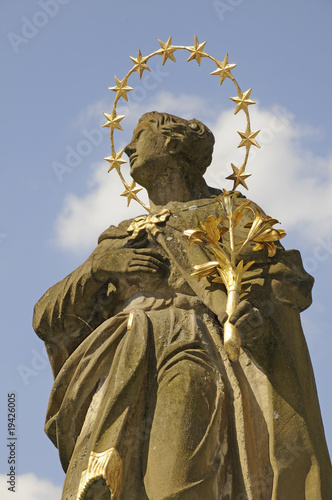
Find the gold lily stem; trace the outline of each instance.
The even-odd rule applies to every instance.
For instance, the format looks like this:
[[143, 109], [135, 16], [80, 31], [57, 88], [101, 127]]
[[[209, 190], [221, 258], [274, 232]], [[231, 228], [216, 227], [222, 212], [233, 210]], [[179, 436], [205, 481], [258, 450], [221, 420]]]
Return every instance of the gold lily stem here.
[[[241, 344], [241, 338], [237, 328], [227, 320], [224, 325], [224, 347], [227, 354], [231, 361], [236, 361], [239, 359], [239, 355]], [[240, 297], [241, 283], [237, 284], [236, 275], [233, 276], [231, 281], [232, 285], [227, 291], [227, 298], [226, 311], [229, 318], [240, 301]], [[234, 273], [236, 273], [236, 263], [234, 229], [232, 218], [230, 215], [229, 220], [230, 252], [231, 266]]]
[[236, 265], [235, 248], [234, 230], [232, 221], [230, 218], [229, 222], [229, 226], [230, 244], [230, 250], [231, 264], [233, 269], [234, 269]]
[[[224, 325], [224, 346], [225, 350], [229, 357], [230, 361], [237, 361], [239, 358], [240, 349], [241, 345], [241, 338], [237, 328], [233, 325], [227, 320]], [[227, 298], [226, 311], [229, 318], [233, 312], [240, 301], [240, 290], [236, 287], [228, 291]]]

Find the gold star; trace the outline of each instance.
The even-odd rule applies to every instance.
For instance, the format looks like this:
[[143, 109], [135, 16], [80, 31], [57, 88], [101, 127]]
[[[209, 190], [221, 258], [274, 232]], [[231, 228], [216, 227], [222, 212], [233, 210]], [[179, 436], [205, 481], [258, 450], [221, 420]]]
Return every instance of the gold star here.
[[231, 78], [232, 76], [230, 72], [230, 71], [236, 67], [236, 64], [228, 64], [228, 54], [227, 54], [222, 62], [218, 61], [217, 62], [218, 69], [209, 74], [214, 75], [220, 75], [220, 85], [222, 84], [226, 77]]
[[134, 63], [135, 65], [133, 69], [139, 73], [140, 80], [145, 69], [149, 71], [150, 71], [146, 63], [147, 59], [147, 57], [142, 57], [141, 51], [139, 49], [137, 58], [130, 56], [130, 58]]
[[127, 92], [128, 92], [134, 89], [133, 88], [126, 85], [127, 84], [127, 80], [126, 76], [123, 80], [120, 81], [115, 75], [114, 77], [116, 82], [116, 86], [112, 87], [109, 87], [109, 91], [110, 90], [117, 92], [116, 98], [118, 98], [118, 99], [122, 97], [127, 101], [128, 101]]
[[247, 151], [252, 145], [253, 145], [259, 148], [260, 148], [260, 146], [256, 141], [255, 137], [257, 136], [260, 131], [260, 130], [255, 131], [251, 132], [250, 128], [247, 128], [246, 132], [237, 131], [241, 138], [242, 139], [238, 147], [238, 148], [241, 147], [245, 146]]
[[245, 180], [248, 177], [252, 175], [250, 174], [244, 174], [244, 167], [238, 168], [232, 164], [231, 165], [233, 170], [233, 174], [232, 174], [226, 178], [226, 179], [234, 181], [233, 192], [240, 183], [242, 185], [248, 190]]
[[233, 114], [237, 114], [241, 109], [245, 111], [247, 111], [247, 109], [248, 105], [255, 104], [255, 102], [250, 99], [249, 98], [252, 89], [250, 87], [250, 89], [243, 93], [239, 90], [239, 94], [238, 97], [231, 97], [230, 99], [237, 103], [236, 108]]
[[173, 62], [177, 62], [173, 54], [174, 51], [178, 49], [172, 47], [171, 42], [172, 44], [172, 37], [171, 35], [166, 43], [165, 43], [158, 39], [158, 41], [161, 47], [161, 49], [159, 49], [159, 53], [162, 54], [163, 58], [162, 62], [163, 66], [167, 60], [167, 59], [171, 59]]
[[128, 197], [127, 198], [127, 208], [129, 205], [131, 200], [133, 199], [137, 200], [137, 193], [143, 189], [141, 188], [135, 188], [136, 185], [134, 180], [133, 180], [130, 185], [125, 182], [124, 183], [126, 189], [120, 196]]
[[120, 168], [121, 164], [126, 163], [126, 160], [124, 160], [121, 158], [123, 151], [123, 149], [120, 153], [116, 153], [115, 156], [105, 157], [104, 159], [108, 162], [110, 163], [110, 167], [108, 171], [109, 173], [114, 167], [119, 174], [120, 172]]
[[119, 123], [124, 117], [125, 119], [125, 115], [116, 115], [116, 114], [115, 110], [113, 110], [111, 115], [107, 114], [108, 113], [103, 113], [105, 117], [106, 117], [108, 121], [104, 124], [103, 123], [102, 127], [109, 127], [111, 131], [111, 132], [115, 129], [123, 130], [123, 129]]
[[205, 47], [206, 42], [199, 44], [196, 34], [194, 37], [194, 45], [193, 47], [189, 47], [191, 54], [187, 60], [187, 62], [192, 61], [190, 60], [196, 59], [196, 60], [199, 66], [201, 63], [201, 59], [202, 57], [206, 57], [209, 55], [203, 51], [204, 45]]

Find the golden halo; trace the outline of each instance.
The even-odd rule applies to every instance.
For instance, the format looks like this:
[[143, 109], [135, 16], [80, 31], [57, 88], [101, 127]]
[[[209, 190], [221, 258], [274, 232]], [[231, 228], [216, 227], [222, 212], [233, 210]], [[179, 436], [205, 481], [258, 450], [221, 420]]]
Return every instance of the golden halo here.
[[231, 165], [233, 173], [225, 179], [233, 180], [233, 191], [240, 184], [248, 190], [245, 179], [252, 174], [245, 174], [245, 170], [247, 163], [251, 146], [261, 147], [256, 141], [256, 137], [260, 130], [254, 131], [251, 130], [248, 106], [256, 103], [250, 99], [251, 88], [243, 93], [231, 71], [237, 65], [228, 63], [228, 53], [222, 61], [218, 60], [204, 51], [206, 42], [199, 43], [196, 34], [194, 40], [194, 46], [178, 46], [172, 45], [172, 39], [171, 35], [166, 43], [159, 40], [160, 48], [147, 56], [142, 56], [140, 49], [136, 58], [130, 56], [133, 66], [124, 78], [120, 80], [115, 76], [116, 85], [108, 88], [116, 93], [111, 114], [104, 113], [107, 120], [103, 127], [110, 127], [111, 151], [111, 156], [104, 158], [110, 165], [108, 172], [114, 169], [117, 171], [126, 190], [120, 195], [127, 197], [127, 207], [132, 199], [139, 203], [149, 212], [150, 208], [138, 198], [137, 194], [142, 188], [137, 188], [134, 179], [129, 185], [125, 180], [121, 172], [121, 164], [126, 163], [126, 160], [122, 159], [123, 150], [117, 153], [114, 146], [114, 129], [123, 130], [120, 121], [124, 119], [125, 115], [116, 115], [116, 107], [120, 97], [128, 101], [127, 93], [134, 89], [126, 84], [132, 73], [137, 71], [141, 80], [144, 70], [150, 71], [147, 62], [153, 57], [157, 55], [162, 55], [162, 64], [164, 65], [168, 59], [176, 63], [174, 52], [178, 50], [186, 50], [190, 52], [187, 62], [195, 59], [200, 67], [202, 58], [207, 58], [215, 62], [217, 68], [209, 74], [220, 76], [220, 86], [226, 78], [231, 79], [237, 90], [237, 97], [229, 97], [237, 105], [234, 111], [234, 115], [243, 110], [246, 116], [247, 125], [245, 131], [237, 131], [241, 138], [241, 141], [238, 147], [246, 147], [246, 152], [243, 164], [239, 168], [232, 164]]

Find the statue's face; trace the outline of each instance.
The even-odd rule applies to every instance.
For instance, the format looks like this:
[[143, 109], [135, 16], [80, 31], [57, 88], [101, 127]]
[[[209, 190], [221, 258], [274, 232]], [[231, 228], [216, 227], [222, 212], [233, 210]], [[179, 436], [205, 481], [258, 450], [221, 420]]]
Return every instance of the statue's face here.
[[130, 173], [134, 180], [144, 187], [161, 173], [162, 169], [168, 165], [170, 160], [170, 156], [166, 144], [166, 137], [161, 134], [155, 124], [147, 121], [139, 123], [134, 130], [132, 141], [125, 147], [124, 151], [128, 155], [130, 162]]

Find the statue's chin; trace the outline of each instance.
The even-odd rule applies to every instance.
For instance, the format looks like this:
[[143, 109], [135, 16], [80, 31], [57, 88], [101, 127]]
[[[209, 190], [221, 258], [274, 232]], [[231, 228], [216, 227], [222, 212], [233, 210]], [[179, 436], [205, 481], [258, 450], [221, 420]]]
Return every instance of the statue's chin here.
[[135, 164], [134, 166], [130, 168], [130, 173], [131, 177], [135, 180], [135, 182], [144, 188], [148, 189], [147, 188], [149, 184], [149, 177], [151, 181], [151, 177], [144, 167], [145, 166], [137, 165]]

